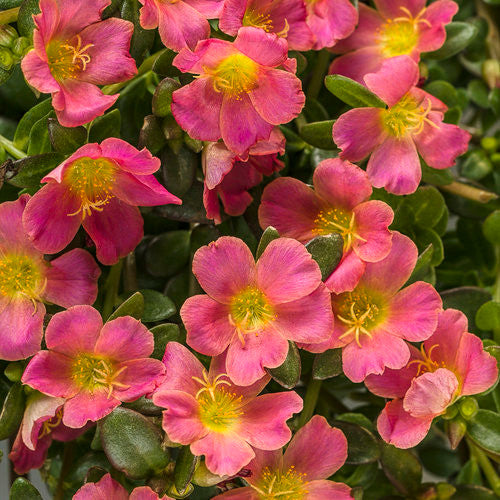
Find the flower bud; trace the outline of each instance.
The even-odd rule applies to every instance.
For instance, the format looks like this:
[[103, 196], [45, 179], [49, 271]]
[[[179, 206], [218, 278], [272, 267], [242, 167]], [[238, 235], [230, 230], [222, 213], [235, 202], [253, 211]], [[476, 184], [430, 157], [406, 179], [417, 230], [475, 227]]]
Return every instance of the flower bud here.
[[450, 445], [452, 449], [456, 449], [462, 439], [465, 435], [467, 428], [467, 424], [459, 415], [453, 420], [446, 422], [446, 431], [449, 439]]
[[458, 409], [455, 404], [447, 408], [445, 414], [441, 417], [446, 420], [450, 420], [456, 417], [458, 413]]
[[219, 476], [212, 473], [208, 470], [204, 461], [201, 461], [196, 469], [192, 478], [192, 482], [197, 485], [203, 487], [208, 487], [213, 486], [227, 479], [231, 476]]
[[462, 399], [460, 403], [459, 408], [460, 413], [465, 420], [469, 420], [477, 414], [479, 407], [476, 399], [472, 397], [467, 397]]
[[14, 41], [18, 38], [18, 33], [14, 28], [9, 25], [0, 25], [0, 47], [10, 47]]
[[494, 153], [497, 149], [499, 144], [498, 143], [498, 139], [494, 137], [485, 137], [481, 139], [481, 146], [486, 152], [490, 153]]
[[19, 58], [21, 58], [30, 50], [31, 46], [29, 39], [25, 37], [20, 37], [16, 39], [12, 45], [12, 52]]
[[13, 65], [15, 61], [12, 53], [9, 49], [4, 47], [0, 47], [0, 68], [7, 70], [9, 70]]
[[[20, 381], [24, 370], [22, 364], [18, 362], [12, 362], [7, 365], [7, 366], [4, 371], [4, 375], [12, 382], [15, 382]], [[0, 152], [0, 162], [1, 160], [1, 150]]]
[[487, 59], [483, 64], [482, 68], [482, 72], [484, 80], [485, 80], [489, 87], [493, 89], [497, 86], [497, 82], [500, 82], [500, 62], [495, 59]]

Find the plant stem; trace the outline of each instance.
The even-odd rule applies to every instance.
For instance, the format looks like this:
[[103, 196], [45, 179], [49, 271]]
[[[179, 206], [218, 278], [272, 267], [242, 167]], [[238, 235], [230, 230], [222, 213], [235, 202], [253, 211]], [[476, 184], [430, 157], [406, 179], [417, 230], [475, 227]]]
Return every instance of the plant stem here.
[[318, 398], [321, 386], [322, 380], [317, 380], [311, 377], [307, 387], [306, 394], [304, 400], [304, 407], [302, 412], [299, 418], [298, 427], [300, 428], [308, 422], [312, 416], [314, 412]]
[[62, 460], [62, 464], [54, 497], [54, 500], [63, 500], [64, 496], [64, 480], [66, 476], [67, 476], [73, 462], [74, 456], [74, 450], [75, 442], [67, 442], [64, 446], [63, 456]]
[[18, 15], [20, 8], [21, 7], [17, 7], [15, 8], [9, 9], [2, 11], [0, 11], [0, 24], [8, 24], [17, 21]]
[[4, 137], [5, 136], [0, 135], [0, 146], [4, 148], [11, 156], [17, 159], [21, 159], [27, 157], [27, 154], [20, 150], [15, 147], [11, 141]]
[[120, 282], [121, 274], [124, 262], [124, 259], [120, 259], [116, 264], [112, 266], [110, 270], [104, 286], [106, 291], [102, 311], [102, 316], [105, 322], [112, 313], [114, 304], [117, 296]]
[[471, 453], [476, 459], [480, 467], [490, 486], [496, 495], [500, 495], [500, 478], [497, 473], [486, 454], [467, 437], [467, 443], [469, 447]]
[[325, 73], [327, 70], [330, 59], [330, 53], [325, 50], [321, 50], [318, 54], [317, 58], [307, 90], [307, 97], [316, 99], [317, 98], [322, 87]]
[[486, 203], [499, 197], [496, 193], [480, 189], [457, 181], [453, 181], [452, 183], [446, 185], [438, 186], [440, 189], [474, 201], [481, 203]]

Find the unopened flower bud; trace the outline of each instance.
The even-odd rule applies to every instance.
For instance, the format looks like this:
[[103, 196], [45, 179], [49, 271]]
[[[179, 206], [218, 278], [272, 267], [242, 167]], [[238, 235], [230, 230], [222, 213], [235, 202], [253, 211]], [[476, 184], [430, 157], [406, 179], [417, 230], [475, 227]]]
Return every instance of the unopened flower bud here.
[[[16, 382], [20, 381], [24, 370], [22, 364], [18, 362], [12, 362], [7, 365], [7, 366], [4, 371], [4, 375], [12, 382]], [[0, 152], [0, 162], [1, 160], [1, 150]]]
[[19, 58], [21, 58], [30, 50], [31, 46], [29, 39], [25, 37], [18, 37], [14, 42], [12, 46], [12, 52]]
[[0, 68], [7, 70], [9, 70], [13, 65], [15, 61], [12, 53], [8, 48], [4, 47], [0, 47]]
[[460, 413], [465, 420], [469, 420], [477, 414], [479, 407], [476, 399], [472, 397], [467, 397], [462, 399], [460, 403], [459, 408]]
[[467, 428], [467, 424], [459, 415], [453, 420], [446, 422], [446, 431], [449, 439], [450, 445], [452, 449], [456, 449], [462, 439], [465, 435]]
[[14, 28], [9, 25], [0, 25], [0, 47], [10, 47], [14, 41], [18, 38], [18, 33]]
[[500, 62], [495, 59], [488, 59], [483, 63], [482, 70], [483, 77], [486, 82], [490, 88], [495, 88], [500, 82]]
[[441, 416], [443, 417], [442, 418], [446, 420], [450, 420], [456, 417], [458, 413], [458, 409], [455, 404], [454, 406], [449, 406], [446, 410], [445, 414]]
[[497, 149], [499, 144], [498, 143], [498, 139], [494, 137], [485, 137], [481, 139], [481, 146], [486, 152], [491, 153], [495, 152]]

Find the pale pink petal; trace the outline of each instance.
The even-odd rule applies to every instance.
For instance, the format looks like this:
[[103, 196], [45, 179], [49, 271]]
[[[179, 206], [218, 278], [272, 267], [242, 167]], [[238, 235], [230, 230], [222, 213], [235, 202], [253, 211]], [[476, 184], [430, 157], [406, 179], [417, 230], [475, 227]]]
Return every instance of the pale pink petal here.
[[275, 67], [284, 63], [287, 58], [288, 49], [288, 45], [285, 39], [279, 37], [273, 33], [268, 33], [259, 28], [251, 27], [243, 27], [239, 29], [237, 37], [234, 43], [234, 47], [261, 65], [269, 67]]
[[323, 500], [327, 498], [338, 500], [353, 500], [354, 498], [351, 494], [351, 488], [344, 484], [326, 480], [315, 480], [306, 484], [307, 492], [308, 492], [304, 498], [307, 500]]
[[446, 0], [439, 0], [430, 4], [425, 10], [421, 19], [426, 20], [430, 23], [430, 27], [422, 23], [420, 26], [419, 38], [417, 47], [419, 51], [424, 52], [434, 51], [440, 48], [443, 44], [446, 38], [446, 32], [443, 26], [450, 22], [458, 10], [458, 5], [454, 1]]
[[325, 281], [325, 284], [333, 293], [338, 294], [348, 291], [352, 291], [358, 284], [366, 268], [366, 263], [358, 257], [358, 255], [352, 250], [343, 256], [341, 261], [335, 269]]
[[317, 264], [303, 245], [297, 241], [289, 238], [280, 238], [270, 242], [257, 262], [257, 279], [258, 287], [274, 305], [292, 301], [307, 296], [316, 289], [321, 281], [321, 272]]
[[113, 479], [109, 473], [101, 478], [98, 482], [94, 483], [90, 482], [85, 484], [77, 491], [73, 497], [73, 500], [128, 500], [129, 497], [128, 493], [122, 485]]
[[71, 357], [75, 357], [82, 353], [90, 353], [94, 352], [94, 347], [100, 333], [103, 324], [102, 319], [98, 311], [89, 305], [79, 305], [54, 315], [48, 324], [45, 335], [45, 339], [48, 349], [64, 354]]
[[314, 481], [320, 479], [325, 479], [332, 475], [344, 464], [347, 457], [347, 441], [342, 431], [330, 426], [324, 417], [315, 414], [306, 425], [297, 431], [285, 452], [283, 462], [283, 469], [288, 470], [292, 465], [299, 474], [306, 474], [307, 481]]
[[250, 445], [261, 450], [274, 450], [282, 447], [291, 439], [291, 431], [285, 422], [292, 417], [292, 415], [301, 411], [303, 406], [303, 401], [294, 391], [268, 394], [262, 395], [254, 399], [242, 408], [243, 414], [240, 418], [242, 422], [238, 432]]
[[94, 422], [99, 420], [113, 411], [116, 407], [120, 405], [120, 401], [113, 396], [109, 397], [107, 388], [90, 392], [82, 391], [77, 394], [66, 402], [64, 406], [63, 422], [67, 427], [76, 428], [80, 428], [90, 420]]
[[97, 296], [97, 281], [101, 273], [100, 269], [91, 255], [86, 251], [80, 248], [76, 248], [51, 261], [46, 274], [47, 283], [43, 294], [44, 300], [66, 307], [84, 304], [93, 304]]
[[165, 367], [161, 361], [149, 358], [128, 360], [116, 365], [116, 371], [126, 368], [115, 380], [124, 386], [118, 386], [113, 389], [113, 397], [121, 401], [129, 402], [150, 393], [155, 389], [157, 382], [165, 374]]
[[33, 49], [22, 59], [21, 66], [25, 78], [29, 84], [40, 92], [45, 93], [52, 93], [60, 90], [60, 86], [51, 73], [47, 62], [41, 59]]
[[334, 59], [329, 69], [329, 74], [338, 74], [349, 78], [363, 84], [364, 82], [364, 76], [368, 73], [372, 73], [379, 70], [384, 59], [383, 55], [379, 47], [369, 45], [347, 53]]
[[205, 183], [208, 189], [212, 190], [219, 184], [221, 183], [224, 176], [230, 172], [233, 166], [236, 155], [230, 151], [221, 143], [211, 143], [204, 147], [202, 158], [203, 169], [205, 176]]

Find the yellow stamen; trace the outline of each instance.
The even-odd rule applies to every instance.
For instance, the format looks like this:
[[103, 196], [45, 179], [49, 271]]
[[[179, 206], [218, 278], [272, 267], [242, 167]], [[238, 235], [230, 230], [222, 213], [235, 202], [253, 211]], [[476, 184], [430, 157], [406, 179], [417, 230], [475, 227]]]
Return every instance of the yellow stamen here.
[[295, 466], [291, 465], [286, 471], [276, 470], [270, 470], [268, 466], [263, 469], [261, 477], [258, 483], [249, 485], [259, 494], [260, 499], [265, 500], [271, 500], [275, 499], [284, 500], [303, 500], [309, 492], [307, 488], [308, 481], [306, 480], [307, 474], [297, 472]]
[[46, 48], [49, 68], [54, 78], [59, 81], [67, 79], [74, 79], [78, 77], [80, 73], [86, 70], [91, 60], [91, 56], [87, 52], [94, 44], [87, 44], [83, 47], [80, 35], [76, 35], [76, 43], [63, 43], [57, 40], [52, 41]]

